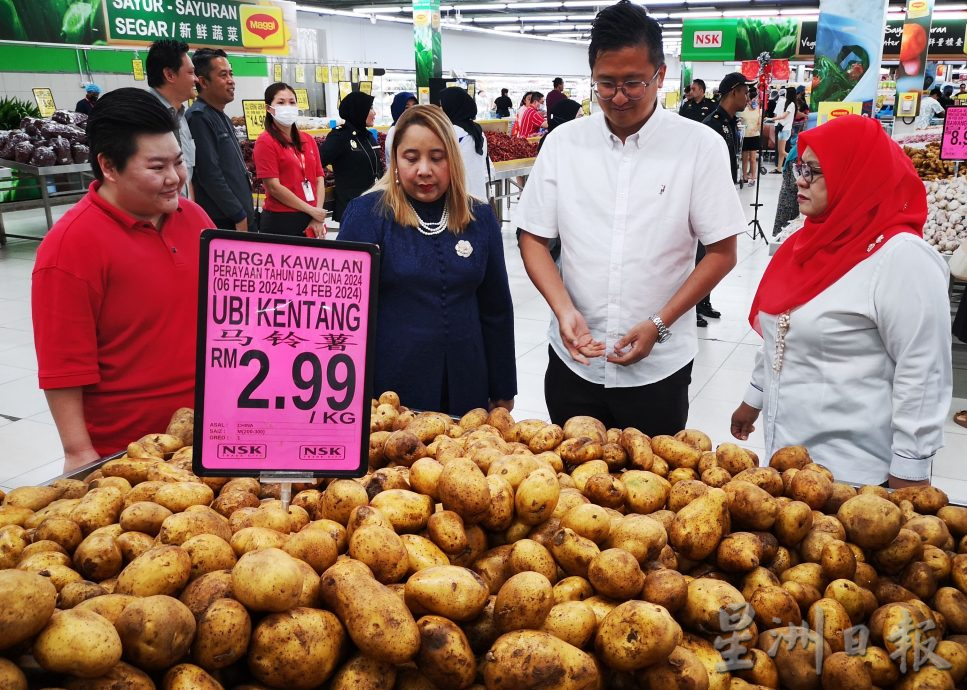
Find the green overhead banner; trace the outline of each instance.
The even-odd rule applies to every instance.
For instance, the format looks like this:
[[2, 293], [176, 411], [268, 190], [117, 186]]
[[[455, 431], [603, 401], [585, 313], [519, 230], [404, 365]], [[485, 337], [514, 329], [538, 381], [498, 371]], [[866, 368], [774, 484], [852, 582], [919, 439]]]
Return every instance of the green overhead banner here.
[[412, 0], [413, 11], [414, 43], [416, 67], [416, 82], [418, 87], [429, 88], [430, 78], [442, 78], [442, 44], [440, 0]]
[[[802, 21], [794, 19], [737, 19], [722, 19], [685, 20], [683, 24], [682, 47], [682, 61], [738, 61], [756, 59], [761, 52], [769, 52], [775, 58], [811, 61], [815, 55], [818, 21]], [[935, 19], [931, 25], [927, 46], [931, 61], [967, 61], [967, 19]], [[891, 20], [886, 22], [883, 37], [883, 60], [900, 60], [904, 20]]]
[[297, 38], [296, 3], [288, 0], [0, 0], [0, 41], [80, 45], [84, 46], [112, 44], [140, 46], [162, 39], [173, 39], [186, 42], [192, 47], [220, 47], [232, 52], [284, 55], [295, 51]]

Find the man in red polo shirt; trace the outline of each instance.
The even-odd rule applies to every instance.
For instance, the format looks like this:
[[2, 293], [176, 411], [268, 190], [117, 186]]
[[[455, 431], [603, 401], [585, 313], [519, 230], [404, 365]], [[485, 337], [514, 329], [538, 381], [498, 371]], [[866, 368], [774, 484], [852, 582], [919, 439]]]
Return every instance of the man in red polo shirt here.
[[156, 97], [140, 89], [122, 87], [100, 98], [86, 126], [94, 179], [86, 196], [56, 223], [40, 245], [33, 274], [32, 295], [33, 324], [41, 387], [45, 392], [64, 447], [67, 470], [123, 449], [142, 435], [163, 431], [176, 408], [193, 405], [199, 250], [199, 234], [213, 223], [199, 205], [179, 195], [187, 175], [175, 133], [177, 125]]

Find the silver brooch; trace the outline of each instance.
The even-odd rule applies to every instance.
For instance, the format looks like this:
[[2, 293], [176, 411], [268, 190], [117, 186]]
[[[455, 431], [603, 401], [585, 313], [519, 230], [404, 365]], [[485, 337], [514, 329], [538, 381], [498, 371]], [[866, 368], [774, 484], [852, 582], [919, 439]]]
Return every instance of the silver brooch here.
[[463, 258], [467, 258], [473, 253], [473, 249], [472, 245], [468, 241], [464, 240], [460, 240], [455, 246], [455, 250], [458, 255]]
[[884, 237], [881, 233], [876, 239], [874, 243], [869, 244], [866, 251], [869, 253], [879, 244], [883, 242]]

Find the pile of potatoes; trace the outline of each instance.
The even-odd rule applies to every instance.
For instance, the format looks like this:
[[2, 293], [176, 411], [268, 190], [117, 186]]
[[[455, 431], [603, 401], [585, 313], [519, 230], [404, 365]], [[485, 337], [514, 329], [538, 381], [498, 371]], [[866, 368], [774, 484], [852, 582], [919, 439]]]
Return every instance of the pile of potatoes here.
[[[373, 402], [369, 474], [358, 480], [342, 479], [303, 485], [285, 510], [276, 487], [248, 478], [196, 477], [192, 472], [192, 412], [179, 409], [166, 433], [142, 438], [87, 478], [12, 490], [0, 505], [0, 690], [35, 688], [82, 690], [262, 688], [356, 690], [538, 689], [753, 690], [954, 689], [967, 674], [967, 509], [951, 506], [938, 488], [883, 489], [840, 484], [801, 447], [781, 448], [763, 468], [753, 453], [693, 430], [651, 438], [634, 429], [608, 429], [590, 417], [573, 418], [563, 428], [533, 419], [516, 422], [506, 410], [473, 410], [457, 422], [444, 414], [409, 412], [392, 392]], [[869, 629], [869, 644], [862, 653], [849, 654], [850, 630]], [[743, 648], [733, 655], [719, 641], [734, 635]], [[922, 648], [936, 661], [913, 671]]]

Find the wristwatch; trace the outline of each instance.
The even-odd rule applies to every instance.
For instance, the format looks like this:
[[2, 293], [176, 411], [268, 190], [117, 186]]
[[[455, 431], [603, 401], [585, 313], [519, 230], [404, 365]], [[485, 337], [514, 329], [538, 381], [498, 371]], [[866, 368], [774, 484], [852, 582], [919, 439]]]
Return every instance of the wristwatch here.
[[661, 318], [661, 317], [656, 314], [649, 317], [649, 320], [653, 322], [657, 329], [658, 333], [657, 343], [664, 343], [668, 341], [672, 335], [671, 331], [667, 327]]

